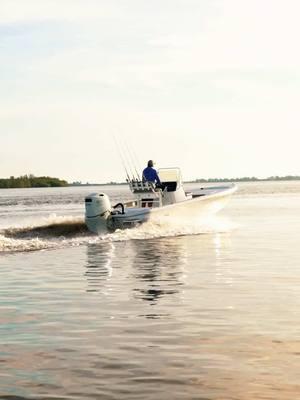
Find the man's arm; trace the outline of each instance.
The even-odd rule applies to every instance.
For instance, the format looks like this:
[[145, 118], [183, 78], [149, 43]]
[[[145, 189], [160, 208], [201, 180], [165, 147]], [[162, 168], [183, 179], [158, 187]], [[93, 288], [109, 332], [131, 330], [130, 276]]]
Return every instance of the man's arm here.
[[146, 169], [145, 168], [142, 172], [142, 181], [144, 181], [145, 183], [146, 179], [145, 174], [144, 173]]
[[158, 175], [156, 171], [155, 172], [155, 178], [158, 184], [161, 184], [161, 182]]

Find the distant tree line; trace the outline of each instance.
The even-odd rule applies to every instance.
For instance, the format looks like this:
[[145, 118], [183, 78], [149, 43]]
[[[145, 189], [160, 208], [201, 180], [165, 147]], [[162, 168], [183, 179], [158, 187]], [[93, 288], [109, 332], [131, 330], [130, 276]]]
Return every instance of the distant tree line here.
[[[300, 176], [295, 176], [289, 175], [287, 176], [272, 176], [265, 178], [250, 177], [230, 178], [211, 178], [207, 179], [201, 178], [191, 181], [185, 181], [185, 183], [212, 183], [241, 182], [245, 182], [268, 181], [287, 181], [300, 180]], [[118, 182], [96, 183], [82, 183], [81, 181], [77, 181], [69, 184], [69, 186], [94, 186], [117, 185], [126, 185], [128, 182]]]
[[255, 177], [251, 177], [231, 178], [217, 178], [201, 179], [197, 179], [191, 182], [197, 182], [195, 183], [202, 182], [242, 182], [263, 181], [285, 181], [300, 180], [300, 176], [295, 176], [289, 175], [287, 176], [273, 176], [262, 179]]
[[[86, 186], [95, 185], [99, 186], [106, 185], [114, 185], [127, 184], [125, 183], [110, 182], [105, 184], [94, 184], [78, 182], [74, 182], [69, 185], [67, 181], [52, 177], [45, 176], [37, 177], [33, 175], [23, 175], [25, 176], [16, 177], [12, 176], [6, 179], [0, 179], [0, 188], [26, 188], [49, 187], [54, 187], [77, 186]], [[264, 181], [285, 181], [300, 180], [300, 176], [295, 176], [290, 175], [286, 176], [273, 176], [266, 178], [262, 179], [255, 177], [227, 178], [212, 178], [206, 179], [200, 178], [189, 182], [192, 183], [205, 182], [209, 183], [214, 182], [241, 182]]]
[[119, 185], [124, 185], [128, 183], [126, 182], [115, 182], [113, 181], [105, 183], [88, 183], [90, 182], [83, 183], [80, 181], [75, 181], [71, 183], [70, 182], [69, 186], [96, 186]]
[[284, 177], [276, 176], [272, 176], [266, 179], [266, 180], [279, 181], [287, 181], [296, 180], [300, 180], [300, 176], [295, 176], [289, 175], [287, 176], [282, 176]]
[[61, 179], [46, 176], [36, 177], [33, 175], [23, 175], [25, 176], [16, 177], [12, 176], [6, 179], [0, 179], [0, 188], [21, 188], [54, 187], [59, 187], [68, 186], [68, 183], [64, 180], [59, 180]]

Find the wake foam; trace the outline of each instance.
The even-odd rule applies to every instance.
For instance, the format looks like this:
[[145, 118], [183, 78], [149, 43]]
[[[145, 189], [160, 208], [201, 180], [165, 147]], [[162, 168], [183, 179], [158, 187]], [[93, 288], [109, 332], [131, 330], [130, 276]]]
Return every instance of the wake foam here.
[[147, 222], [135, 228], [123, 230], [117, 230], [113, 233], [107, 235], [112, 241], [135, 240], [144, 240], [163, 237], [175, 237], [191, 235], [209, 234], [218, 233], [225, 233], [233, 230], [236, 226], [226, 218], [214, 216], [197, 221], [185, 219], [186, 220], [178, 219], [172, 219], [172, 221], [154, 222]]
[[194, 220], [176, 220], [159, 222], [148, 222], [138, 227], [124, 230], [117, 230], [113, 233], [109, 233], [98, 236], [89, 232], [82, 218], [70, 217], [61, 217], [51, 216], [41, 224], [41, 223], [25, 227], [12, 227], [0, 231], [0, 253], [33, 251], [83, 245], [84, 244], [92, 244], [105, 241], [114, 242], [132, 240], [145, 240], [157, 238], [218, 233], [230, 232], [235, 226], [228, 220], [224, 218], [215, 216], [195, 222]]
[[72, 221], [66, 222], [56, 223], [38, 226], [34, 226], [17, 228], [13, 228], [5, 229], [3, 233], [7, 237], [18, 239], [29, 239], [34, 237], [45, 238], [56, 238], [61, 236], [66, 237], [70, 237], [78, 235], [83, 235], [88, 233], [88, 230], [86, 226], [83, 221]]
[[80, 245], [82, 241], [85, 242], [86, 238], [90, 238], [91, 234], [88, 230], [82, 218], [70, 217], [58, 217], [52, 214], [49, 218], [45, 218], [32, 224], [29, 226], [7, 228], [0, 231], [0, 253], [3, 252], [29, 251], [56, 248], [71, 245]]

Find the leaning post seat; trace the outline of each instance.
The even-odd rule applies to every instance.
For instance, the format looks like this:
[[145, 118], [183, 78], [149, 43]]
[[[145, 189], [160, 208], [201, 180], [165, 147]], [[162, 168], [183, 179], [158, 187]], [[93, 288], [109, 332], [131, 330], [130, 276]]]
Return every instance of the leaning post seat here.
[[161, 182], [162, 190], [167, 190], [167, 192], [172, 192], [176, 191], [177, 187], [177, 183], [176, 181], [173, 181], [169, 182]]
[[129, 185], [131, 190], [136, 197], [137, 202], [138, 206], [143, 208], [145, 207], [149, 208], [160, 207], [162, 204], [162, 193], [161, 189], [156, 189], [154, 184], [150, 182], [138, 180], [130, 180]]
[[136, 180], [131, 180], [129, 183], [130, 188], [133, 193], [149, 192], [153, 192], [155, 189], [154, 185], [146, 181]]

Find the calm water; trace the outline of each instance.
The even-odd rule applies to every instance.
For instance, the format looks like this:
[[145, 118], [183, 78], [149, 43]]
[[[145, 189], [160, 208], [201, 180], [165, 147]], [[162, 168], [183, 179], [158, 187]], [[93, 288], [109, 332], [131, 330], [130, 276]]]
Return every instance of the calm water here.
[[[99, 237], [88, 234], [82, 222], [84, 196], [95, 189], [84, 188], [0, 190], [0, 399], [227, 399], [295, 399], [300, 397], [300, 254], [299, 247], [300, 225], [300, 182], [270, 183], [240, 184], [238, 193], [233, 197], [229, 206], [216, 217], [200, 222], [186, 221], [186, 226], [147, 226]], [[126, 187], [102, 187], [114, 201], [131, 197]]]

